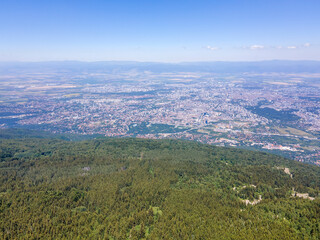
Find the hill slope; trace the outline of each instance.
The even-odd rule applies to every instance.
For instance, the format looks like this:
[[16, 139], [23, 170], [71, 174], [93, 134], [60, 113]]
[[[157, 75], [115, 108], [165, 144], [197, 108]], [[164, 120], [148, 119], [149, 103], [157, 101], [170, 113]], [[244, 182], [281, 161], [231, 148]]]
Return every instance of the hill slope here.
[[320, 178], [320, 168], [295, 162], [276, 156], [263, 153], [217, 147], [190, 142], [171, 140], [113, 139], [72, 142], [56, 139], [4, 139], [0, 141], [0, 239], [22, 238], [45, 239], [57, 238], [80, 239], [253, 239], [320, 239], [320, 200], [319, 196]]

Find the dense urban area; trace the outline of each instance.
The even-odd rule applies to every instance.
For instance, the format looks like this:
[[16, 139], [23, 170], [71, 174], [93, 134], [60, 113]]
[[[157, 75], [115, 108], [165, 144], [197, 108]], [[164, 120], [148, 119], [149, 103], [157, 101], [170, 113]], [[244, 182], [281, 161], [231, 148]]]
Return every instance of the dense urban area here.
[[131, 137], [161, 139], [169, 138], [193, 140], [214, 145], [236, 147], [266, 151], [285, 156], [298, 161], [320, 165], [320, 73], [281, 73], [277, 72], [259, 73], [250, 72], [234, 73], [191, 72], [183, 71], [153, 72], [132, 69], [112, 71], [49, 71], [13, 73], [0, 74], [0, 128], [18, 128], [39, 129], [57, 133], [98, 134], [111, 137]]

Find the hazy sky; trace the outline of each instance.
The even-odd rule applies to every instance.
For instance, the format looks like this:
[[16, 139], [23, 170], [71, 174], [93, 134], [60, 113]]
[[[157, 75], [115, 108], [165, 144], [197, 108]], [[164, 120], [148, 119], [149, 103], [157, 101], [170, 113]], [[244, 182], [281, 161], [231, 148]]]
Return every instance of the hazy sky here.
[[0, 0], [0, 61], [82, 60], [87, 61], [112, 60], [161, 61], [171, 62], [186, 61], [224, 61], [284, 59], [295, 60], [320, 60], [320, 0], [213, 0], [209, 1], [201, 0], [63, 0], [43, 0], [39, 1], [27, 0]]

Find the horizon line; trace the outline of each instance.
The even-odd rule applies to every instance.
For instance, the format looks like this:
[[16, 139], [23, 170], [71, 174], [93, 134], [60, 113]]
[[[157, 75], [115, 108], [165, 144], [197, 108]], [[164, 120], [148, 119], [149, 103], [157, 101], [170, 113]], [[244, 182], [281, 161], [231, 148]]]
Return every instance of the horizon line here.
[[197, 63], [248, 63], [269, 62], [319, 62], [320, 64], [320, 60], [301, 60], [279, 59], [273, 59], [271, 60], [243, 60], [233, 61], [225, 60], [203, 61], [181, 61], [177, 62], [155, 61], [150, 61], [128, 60], [100, 60], [96, 61], [82, 60], [55, 60], [33, 61], [22, 61], [18, 60], [10, 61], [1, 61], [0, 59], [0, 64], [7, 63], [57, 63], [61, 62], [88, 63], [113, 63], [111, 62], [118, 63], [148, 63], [169, 64], [176, 64]]

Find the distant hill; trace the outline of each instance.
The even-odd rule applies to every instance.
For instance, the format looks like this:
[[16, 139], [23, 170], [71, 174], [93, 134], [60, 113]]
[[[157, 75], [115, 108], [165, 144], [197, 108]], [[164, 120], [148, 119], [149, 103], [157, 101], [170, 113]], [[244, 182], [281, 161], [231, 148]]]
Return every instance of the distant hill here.
[[0, 73], [4, 74], [13, 73], [34, 72], [39, 73], [39, 71], [48, 72], [88, 72], [92, 71], [97, 72], [107, 72], [109, 71], [116, 72], [136, 70], [141, 71], [149, 71], [157, 73], [166, 72], [201, 72], [224, 73], [254, 72], [258, 73], [269, 72], [298, 73], [319, 73], [320, 65], [320, 61], [299, 61], [277, 60], [270, 61], [246, 62], [195, 62], [173, 63], [144, 62], [124, 61], [112, 61], [90, 62], [70, 61], [34, 62], [0, 62]]
[[307, 165], [269, 154], [238, 149], [217, 147], [191, 142], [175, 140], [107, 139], [74, 142], [62, 140], [58, 138], [0, 139], [0, 239], [175, 239], [320, 239], [320, 199], [319, 195], [320, 179], [320, 167]]

